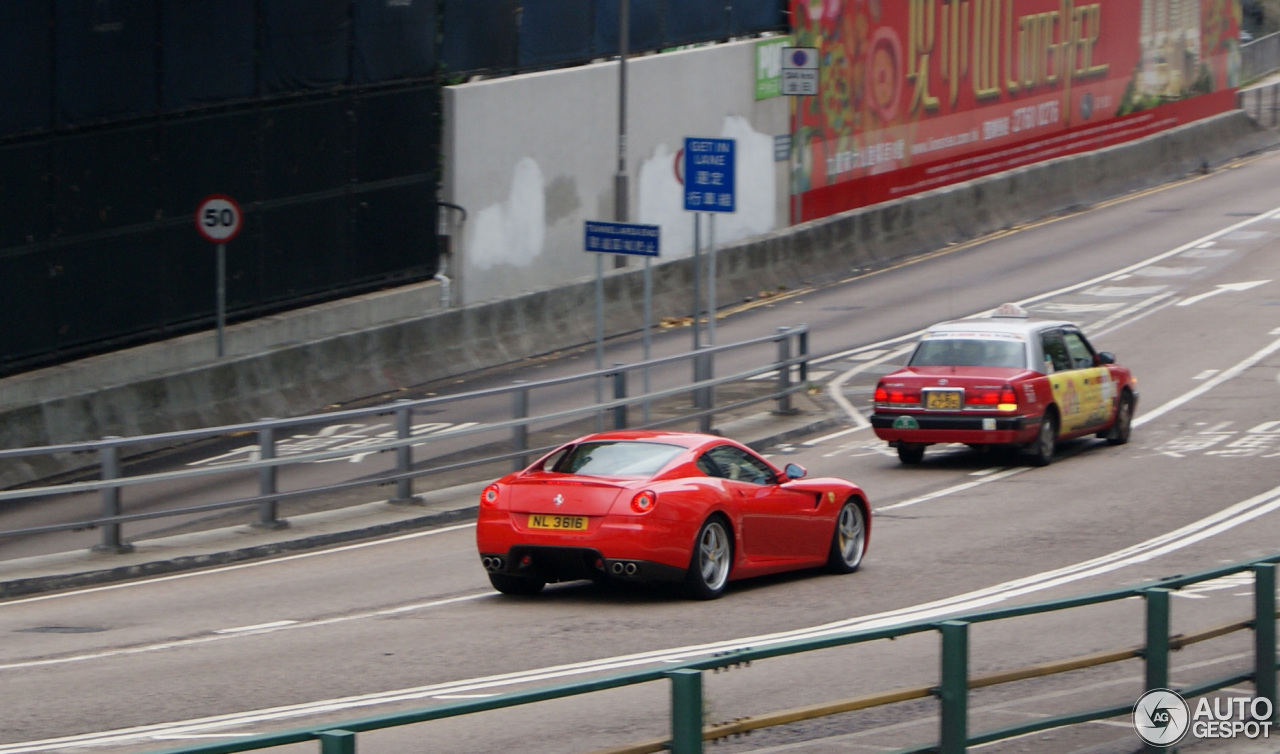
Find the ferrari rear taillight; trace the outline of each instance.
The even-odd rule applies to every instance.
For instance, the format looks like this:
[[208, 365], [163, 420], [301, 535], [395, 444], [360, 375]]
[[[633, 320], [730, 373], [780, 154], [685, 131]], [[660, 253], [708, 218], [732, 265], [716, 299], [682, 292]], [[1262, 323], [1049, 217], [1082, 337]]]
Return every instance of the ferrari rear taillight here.
[[499, 488], [497, 484], [491, 484], [483, 490], [481, 497], [481, 505], [485, 507], [495, 507], [497, 502], [499, 493]]
[[891, 386], [882, 383], [877, 386], [874, 395], [874, 402], [879, 405], [903, 405], [918, 406], [921, 401], [921, 391], [917, 388], [909, 388], [901, 385]]
[[657, 494], [652, 491], [646, 490], [637, 494], [631, 501], [631, 508], [634, 512], [643, 514], [652, 510], [656, 506]]

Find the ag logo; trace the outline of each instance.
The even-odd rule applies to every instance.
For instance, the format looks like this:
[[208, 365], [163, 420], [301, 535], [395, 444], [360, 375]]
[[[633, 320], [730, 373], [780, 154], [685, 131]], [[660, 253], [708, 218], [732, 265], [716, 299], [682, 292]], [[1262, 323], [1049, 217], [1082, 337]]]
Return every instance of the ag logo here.
[[904, 415], [895, 419], [892, 426], [895, 429], [919, 429], [918, 423], [912, 416]]
[[1155, 746], [1170, 746], [1179, 742], [1186, 734], [1190, 726], [1190, 711], [1184, 699], [1177, 693], [1167, 689], [1155, 689], [1144, 694], [1135, 705], [1133, 712], [1133, 724], [1139, 737], [1148, 744]]

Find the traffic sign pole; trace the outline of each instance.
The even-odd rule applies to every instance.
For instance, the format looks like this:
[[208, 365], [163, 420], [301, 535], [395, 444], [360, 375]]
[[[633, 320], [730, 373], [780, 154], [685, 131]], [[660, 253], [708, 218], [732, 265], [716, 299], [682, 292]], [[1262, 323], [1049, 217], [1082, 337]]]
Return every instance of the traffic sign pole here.
[[199, 203], [195, 215], [195, 225], [202, 237], [216, 245], [216, 354], [220, 359], [225, 353], [226, 287], [226, 243], [238, 235], [242, 226], [243, 212], [233, 198], [219, 194], [209, 195]]
[[221, 358], [225, 355], [224, 340], [226, 309], [226, 256], [224, 243], [219, 243], [217, 247], [216, 296], [216, 327], [217, 331], [216, 348], [216, 356]]

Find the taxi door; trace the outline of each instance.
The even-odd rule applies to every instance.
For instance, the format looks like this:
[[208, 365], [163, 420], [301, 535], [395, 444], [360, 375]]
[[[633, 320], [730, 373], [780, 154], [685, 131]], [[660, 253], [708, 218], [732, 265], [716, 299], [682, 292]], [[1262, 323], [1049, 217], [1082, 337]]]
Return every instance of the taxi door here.
[[1097, 364], [1092, 350], [1078, 331], [1055, 329], [1042, 333], [1042, 344], [1052, 393], [1061, 415], [1060, 434], [1076, 434], [1105, 423], [1108, 417], [1109, 399], [1104, 406], [1104, 393], [1103, 382], [1110, 383], [1110, 375], [1106, 368]]

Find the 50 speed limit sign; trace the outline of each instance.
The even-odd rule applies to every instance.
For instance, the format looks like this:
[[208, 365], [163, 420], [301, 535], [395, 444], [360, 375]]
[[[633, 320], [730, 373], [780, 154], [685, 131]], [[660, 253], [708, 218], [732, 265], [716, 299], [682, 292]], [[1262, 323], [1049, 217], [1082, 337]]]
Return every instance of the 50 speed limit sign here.
[[243, 213], [236, 201], [229, 196], [214, 194], [203, 199], [198, 206], [195, 219], [197, 229], [206, 240], [220, 244], [232, 240], [239, 232], [242, 226]]

